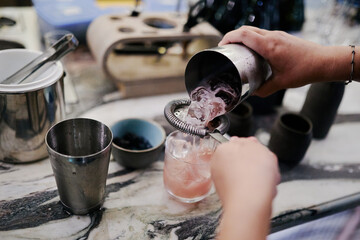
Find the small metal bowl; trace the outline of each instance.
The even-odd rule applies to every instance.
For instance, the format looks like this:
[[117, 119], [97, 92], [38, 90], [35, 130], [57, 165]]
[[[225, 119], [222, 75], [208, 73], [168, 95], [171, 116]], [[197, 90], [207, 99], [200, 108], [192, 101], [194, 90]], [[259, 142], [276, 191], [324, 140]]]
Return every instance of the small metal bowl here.
[[[166, 136], [165, 131], [161, 125], [153, 121], [137, 118], [127, 118], [129, 119], [124, 119], [117, 122], [111, 127], [113, 133], [112, 154], [116, 162], [122, 166], [126, 168], [138, 169], [147, 167], [159, 159], [161, 153], [163, 149]], [[127, 134], [131, 134], [135, 136], [139, 137], [149, 142], [151, 147], [146, 149], [138, 150], [131, 149], [118, 145], [116, 140], [123, 138]]]

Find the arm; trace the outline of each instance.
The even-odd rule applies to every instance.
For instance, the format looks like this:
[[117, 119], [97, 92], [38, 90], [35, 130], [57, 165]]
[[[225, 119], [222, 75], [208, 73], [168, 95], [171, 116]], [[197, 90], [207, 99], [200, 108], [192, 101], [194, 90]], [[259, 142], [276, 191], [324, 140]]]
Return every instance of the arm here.
[[271, 207], [272, 201], [276, 194], [276, 186], [280, 180], [276, 156], [260, 143], [254, 137], [246, 138], [242, 138], [232, 137], [229, 142], [222, 144], [216, 149], [211, 162], [212, 176], [216, 189], [223, 206], [223, 213], [219, 229], [218, 239], [221, 240], [251, 240], [264, 240], [269, 232], [269, 222], [271, 215]]
[[[227, 33], [219, 43], [219, 46], [230, 43], [242, 43], [255, 51], [266, 59], [269, 63], [272, 69], [273, 73], [272, 77], [257, 90], [255, 94], [262, 97], [267, 96], [281, 89], [298, 87], [317, 82], [342, 81], [349, 80], [351, 71], [352, 49], [350, 46], [324, 46], [294, 36], [281, 31], [270, 31], [249, 26], [243, 26], [238, 29]], [[360, 70], [356, 69], [360, 62], [360, 46], [355, 48], [354, 80], [360, 80]]]

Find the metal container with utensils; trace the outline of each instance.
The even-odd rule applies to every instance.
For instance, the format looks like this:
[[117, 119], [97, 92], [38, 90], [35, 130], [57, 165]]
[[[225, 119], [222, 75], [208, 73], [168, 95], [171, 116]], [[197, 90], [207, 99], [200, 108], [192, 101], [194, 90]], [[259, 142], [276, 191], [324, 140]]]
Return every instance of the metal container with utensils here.
[[13, 74], [25, 65], [41, 54], [41, 52], [24, 49], [9, 49], [0, 51], [0, 161], [15, 163], [33, 162], [44, 158], [48, 156], [45, 142], [45, 136], [48, 129], [55, 123], [63, 119], [65, 113], [64, 105], [63, 82], [64, 72], [61, 62], [55, 62], [44, 72], [34, 80], [28, 83], [12, 84], [1, 84], [2, 80], [5, 79]]

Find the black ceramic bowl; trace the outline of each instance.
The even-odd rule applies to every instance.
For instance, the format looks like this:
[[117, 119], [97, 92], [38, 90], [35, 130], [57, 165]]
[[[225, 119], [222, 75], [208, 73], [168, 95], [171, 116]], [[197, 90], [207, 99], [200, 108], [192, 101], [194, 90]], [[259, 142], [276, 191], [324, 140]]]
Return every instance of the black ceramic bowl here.
[[115, 160], [121, 165], [127, 168], [134, 168], [132, 169], [144, 168], [148, 166], [159, 159], [159, 157], [163, 149], [166, 136], [165, 131], [162, 126], [155, 122], [148, 120], [136, 118], [130, 118], [121, 120], [114, 124], [111, 128], [113, 133], [112, 154]]

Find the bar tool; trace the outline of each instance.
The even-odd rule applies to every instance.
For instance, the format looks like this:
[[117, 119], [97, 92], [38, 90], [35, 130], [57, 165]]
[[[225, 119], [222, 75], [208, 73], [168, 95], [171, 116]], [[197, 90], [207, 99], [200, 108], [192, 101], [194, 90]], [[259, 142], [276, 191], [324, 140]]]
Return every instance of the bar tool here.
[[[270, 78], [272, 71], [270, 66], [266, 60], [254, 51], [242, 44], [228, 44], [222, 46], [204, 50], [197, 53], [188, 62], [185, 72], [185, 83], [188, 94], [191, 95], [192, 91], [201, 86], [208, 88], [215, 89], [222, 85], [226, 84], [231, 89], [235, 92], [236, 96], [232, 96], [231, 99], [223, 99], [227, 105], [225, 109], [228, 113], [238, 105], [238, 104], [247, 98], [266, 81]], [[226, 97], [226, 95], [222, 94], [221, 98]]]
[[[270, 66], [262, 57], [242, 44], [228, 44], [223, 46], [204, 50], [199, 52], [192, 57], [188, 63], [185, 72], [185, 83], [188, 94], [192, 98], [193, 91], [202, 87], [206, 89], [224, 89], [220, 94], [214, 96], [222, 98], [226, 105], [225, 108], [226, 112], [230, 112], [240, 103], [248, 97], [270, 77], [272, 73]], [[172, 126], [183, 132], [203, 137], [209, 135], [220, 142], [228, 141], [222, 134], [228, 130], [229, 122], [225, 115], [219, 116], [213, 120], [208, 128], [198, 128], [190, 125], [184, 122], [177, 117], [184, 107], [189, 106], [192, 100], [175, 100], [168, 103], [164, 111], [165, 117]], [[231, 90], [231, 93], [226, 90]]]
[[106, 183], [112, 146], [113, 137], [111, 129], [103, 123], [92, 119], [84, 118], [72, 118], [60, 122], [52, 126], [48, 131], [45, 138], [46, 145], [54, 175], [60, 200], [65, 209], [76, 215], [84, 215], [99, 209], [102, 206], [106, 196]]
[[186, 111], [186, 107], [190, 106], [191, 100], [189, 99], [180, 99], [171, 101], [166, 105], [164, 109], [164, 113], [165, 117], [170, 124], [177, 129], [185, 133], [192, 135], [196, 135], [203, 138], [208, 135], [221, 143], [228, 141], [228, 139], [223, 136], [227, 131], [229, 127], [229, 122], [228, 118], [224, 115], [217, 117], [210, 122], [206, 128], [202, 128], [196, 127], [186, 123], [179, 118], [179, 115], [181, 115], [181, 112]]
[[60, 39], [50, 47], [42, 54], [23, 67], [13, 74], [4, 80], [0, 82], [2, 84], [19, 84], [25, 82], [31, 82], [35, 80], [39, 76], [46, 71], [51, 63], [55, 62], [71, 51], [73, 51], [78, 45], [78, 41], [73, 34], [67, 34]]

